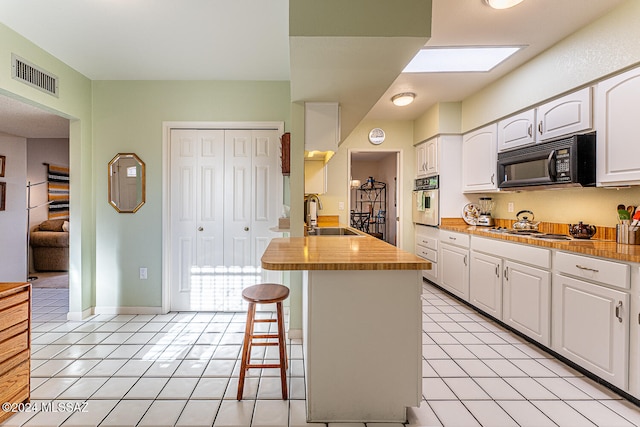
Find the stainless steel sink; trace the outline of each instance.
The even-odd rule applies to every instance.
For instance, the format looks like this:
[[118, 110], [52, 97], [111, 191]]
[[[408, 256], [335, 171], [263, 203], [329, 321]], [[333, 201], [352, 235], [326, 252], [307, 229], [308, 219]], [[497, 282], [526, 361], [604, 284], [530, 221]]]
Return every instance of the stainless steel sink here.
[[342, 227], [320, 227], [309, 231], [308, 235], [310, 236], [314, 235], [321, 236], [360, 236], [362, 235], [350, 229]]

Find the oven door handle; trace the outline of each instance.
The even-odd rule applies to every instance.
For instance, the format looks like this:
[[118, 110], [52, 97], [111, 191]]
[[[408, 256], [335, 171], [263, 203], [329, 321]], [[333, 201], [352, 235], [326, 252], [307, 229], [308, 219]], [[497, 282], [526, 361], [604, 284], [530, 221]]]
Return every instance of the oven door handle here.
[[552, 150], [549, 154], [547, 161], [547, 166], [550, 179], [555, 182], [557, 179], [556, 158], [556, 150]]

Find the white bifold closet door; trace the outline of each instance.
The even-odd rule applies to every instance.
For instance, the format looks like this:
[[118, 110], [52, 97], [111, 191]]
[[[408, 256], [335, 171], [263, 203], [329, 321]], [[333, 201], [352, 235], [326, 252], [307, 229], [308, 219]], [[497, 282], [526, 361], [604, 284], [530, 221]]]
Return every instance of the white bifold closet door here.
[[277, 235], [268, 229], [277, 225], [282, 202], [282, 179], [279, 168], [279, 136], [276, 130], [212, 130], [172, 129], [171, 134], [170, 184], [171, 212], [171, 310], [241, 310], [243, 305], [240, 293], [243, 288], [259, 282], [281, 282], [281, 274], [260, 269], [260, 259], [271, 238]]

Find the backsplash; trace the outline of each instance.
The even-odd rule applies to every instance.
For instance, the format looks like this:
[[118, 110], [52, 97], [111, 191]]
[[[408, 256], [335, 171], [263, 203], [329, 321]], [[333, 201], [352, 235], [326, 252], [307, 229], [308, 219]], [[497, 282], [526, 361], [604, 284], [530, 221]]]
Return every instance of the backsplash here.
[[[472, 202], [477, 203], [479, 197], [490, 196], [497, 202], [492, 216], [496, 218], [515, 221], [517, 213], [522, 210], [528, 210], [534, 212], [535, 220], [549, 223], [570, 224], [581, 222], [606, 227], [615, 227], [618, 222], [616, 208], [618, 204], [639, 206], [640, 202], [640, 187], [618, 189], [598, 188], [583, 188], [514, 192], [505, 192], [476, 195], [469, 195]], [[511, 201], [514, 205], [513, 212], [508, 212], [508, 205]]]

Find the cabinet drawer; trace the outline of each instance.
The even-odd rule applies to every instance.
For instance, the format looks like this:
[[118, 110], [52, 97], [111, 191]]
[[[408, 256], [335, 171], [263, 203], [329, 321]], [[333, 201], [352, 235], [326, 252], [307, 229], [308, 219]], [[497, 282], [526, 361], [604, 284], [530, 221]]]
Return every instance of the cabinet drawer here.
[[17, 366], [26, 361], [30, 361], [30, 353], [27, 349], [18, 354], [4, 361], [0, 362], [0, 376], [7, 372], [13, 369]]
[[541, 268], [547, 269], [551, 269], [551, 251], [547, 249], [524, 244], [510, 243], [495, 239], [481, 238], [474, 235], [471, 241], [471, 248], [475, 251], [481, 252], [507, 259], [509, 259]]
[[430, 249], [437, 250], [438, 248], [438, 239], [434, 237], [427, 236], [421, 235], [416, 235], [416, 245], [419, 245]]
[[28, 336], [28, 332], [26, 331], [18, 335], [12, 337], [0, 343], [0, 362], [3, 362], [9, 358], [29, 348]]
[[27, 319], [28, 319], [29, 305], [28, 300], [17, 305], [8, 308], [4, 310], [0, 311], [0, 331], [4, 330], [17, 324]]
[[557, 252], [555, 260], [555, 268], [557, 272], [574, 276], [618, 288], [623, 289], [630, 289], [630, 265], [595, 258], [588, 257], [561, 252]]
[[452, 232], [441, 230], [440, 233], [440, 241], [443, 243], [447, 243], [452, 245], [459, 246], [465, 248], [469, 248], [470, 242], [470, 236], [466, 234]]
[[23, 332], [28, 331], [28, 320], [25, 320], [1, 331], [0, 332], [0, 343], [11, 337], [19, 334]]
[[432, 262], [437, 262], [437, 251], [420, 245], [416, 245], [415, 250], [415, 254], [420, 257], [428, 260]]
[[23, 290], [18, 292], [11, 294], [0, 299], [0, 311], [4, 310], [9, 307], [16, 305], [22, 302], [28, 301], [29, 294], [27, 290]]
[[18, 403], [24, 400], [23, 388], [28, 388], [30, 379], [29, 376], [29, 361], [25, 361], [10, 371], [0, 376], [0, 383], [2, 387], [0, 391], [0, 402]]

